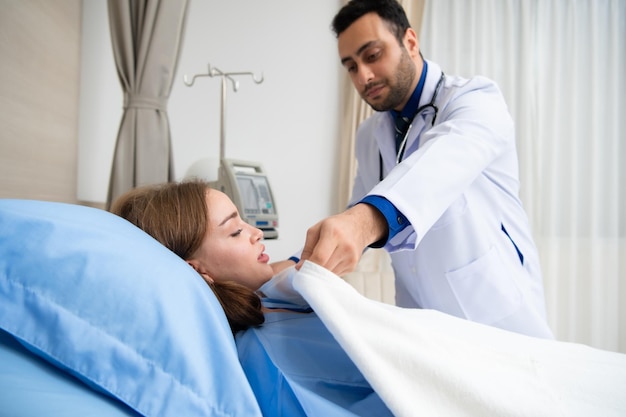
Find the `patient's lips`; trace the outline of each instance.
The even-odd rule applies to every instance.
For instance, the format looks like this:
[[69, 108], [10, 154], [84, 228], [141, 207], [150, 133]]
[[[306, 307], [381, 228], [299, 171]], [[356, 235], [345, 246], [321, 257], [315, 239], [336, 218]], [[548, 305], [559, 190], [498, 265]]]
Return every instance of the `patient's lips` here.
[[265, 247], [263, 246], [261, 254], [258, 256], [257, 260], [262, 263], [268, 263], [270, 258], [268, 257], [270, 256], [265, 253], [264, 254]]

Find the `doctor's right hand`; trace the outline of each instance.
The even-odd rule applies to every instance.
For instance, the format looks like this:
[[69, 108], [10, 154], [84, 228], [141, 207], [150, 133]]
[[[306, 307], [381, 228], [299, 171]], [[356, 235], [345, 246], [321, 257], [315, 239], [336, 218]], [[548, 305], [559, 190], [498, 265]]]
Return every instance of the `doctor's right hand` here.
[[382, 239], [388, 233], [387, 224], [384, 217], [379, 211], [369, 204], [360, 203], [339, 214], [327, 218], [308, 229], [305, 243], [300, 260], [296, 268], [299, 269], [304, 261], [308, 260], [324, 267], [339, 276], [352, 272], [355, 268], [365, 248], [369, 245]]

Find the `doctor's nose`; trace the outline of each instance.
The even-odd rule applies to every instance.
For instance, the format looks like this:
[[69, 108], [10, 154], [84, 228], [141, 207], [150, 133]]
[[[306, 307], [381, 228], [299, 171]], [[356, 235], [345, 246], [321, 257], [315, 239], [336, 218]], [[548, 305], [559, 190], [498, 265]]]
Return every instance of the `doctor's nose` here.
[[357, 82], [359, 86], [364, 86], [374, 80], [374, 75], [373, 73], [368, 66], [361, 65], [358, 70], [355, 81]]

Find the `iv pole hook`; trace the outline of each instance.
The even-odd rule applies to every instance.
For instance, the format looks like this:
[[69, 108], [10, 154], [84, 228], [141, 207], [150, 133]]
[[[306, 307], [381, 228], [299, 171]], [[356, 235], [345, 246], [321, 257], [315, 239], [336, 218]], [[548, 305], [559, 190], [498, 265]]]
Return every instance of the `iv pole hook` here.
[[224, 72], [215, 67], [212, 67], [209, 62], [207, 74], [195, 74], [190, 81], [186, 73], [184, 76], [184, 83], [189, 87], [193, 86], [197, 77], [214, 77], [218, 76], [222, 78], [221, 83], [220, 122], [220, 161], [224, 159], [225, 139], [225, 110], [226, 100], [227, 80], [231, 82], [234, 93], [237, 92], [239, 88], [239, 82], [233, 77], [248, 75], [252, 77], [253, 81], [257, 84], [261, 84], [264, 80], [263, 73], [258, 78], [253, 72]]

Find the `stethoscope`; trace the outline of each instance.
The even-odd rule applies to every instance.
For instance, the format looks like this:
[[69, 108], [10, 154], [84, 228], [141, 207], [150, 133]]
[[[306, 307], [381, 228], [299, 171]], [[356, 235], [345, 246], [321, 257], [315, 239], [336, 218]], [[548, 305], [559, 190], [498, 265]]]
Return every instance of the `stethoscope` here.
[[[445, 79], [445, 75], [446, 74], [442, 73], [439, 79], [432, 97], [429, 103], [422, 106], [417, 109], [414, 116], [412, 120], [414, 120], [417, 115], [428, 108], [432, 108], [434, 111], [434, 115], [431, 123], [431, 127], [434, 126], [435, 121], [438, 114], [438, 107], [434, 104], [437, 98], [442, 85]], [[396, 158], [396, 165], [402, 162], [405, 153], [408, 136], [410, 132], [414, 122], [411, 122], [402, 140], [397, 153]], [[379, 150], [379, 181], [382, 181], [384, 177], [383, 174], [383, 164], [382, 155]]]

